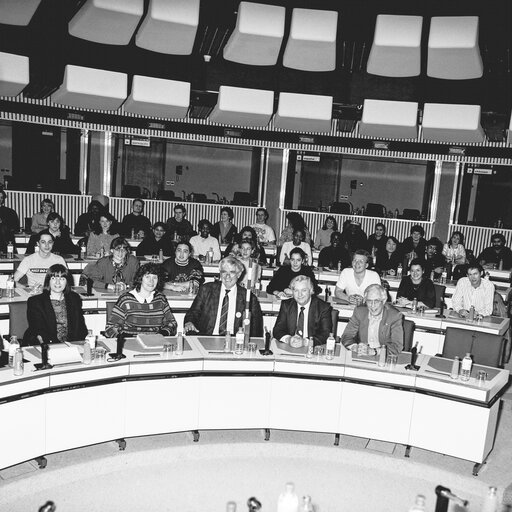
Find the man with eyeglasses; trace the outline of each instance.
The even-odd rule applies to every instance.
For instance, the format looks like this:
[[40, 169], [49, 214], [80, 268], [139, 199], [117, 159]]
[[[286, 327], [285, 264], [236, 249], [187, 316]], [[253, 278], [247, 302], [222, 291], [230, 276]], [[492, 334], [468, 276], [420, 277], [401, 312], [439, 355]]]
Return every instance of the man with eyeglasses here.
[[98, 290], [107, 290], [120, 292], [132, 285], [135, 274], [139, 266], [138, 260], [134, 255], [130, 254], [130, 247], [127, 241], [123, 237], [118, 237], [111, 242], [110, 251], [110, 255], [104, 257], [95, 262], [88, 264], [83, 271], [83, 275], [93, 280], [93, 287]]
[[[227, 256], [219, 262], [220, 281], [207, 283], [201, 286], [195, 299], [184, 319], [184, 332], [196, 332], [206, 335], [219, 335], [223, 336], [228, 332], [235, 335], [242, 326], [245, 313], [247, 296], [248, 291], [237, 283], [244, 269], [243, 264], [232, 256]], [[259, 337], [263, 336], [263, 320], [260, 305], [255, 295], [250, 291], [250, 320], [251, 324], [250, 335]]]
[[52, 265], [59, 264], [66, 266], [65, 260], [61, 257], [52, 253], [55, 238], [49, 233], [40, 232], [38, 236], [37, 245], [38, 252], [24, 257], [14, 275], [14, 279], [17, 283], [23, 276], [27, 275], [27, 283], [30, 288], [42, 287], [48, 270]]
[[403, 326], [403, 315], [395, 308], [386, 302], [387, 298], [387, 291], [380, 284], [372, 284], [366, 288], [364, 295], [365, 303], [356, 307], [341, 338], [341, 342], [347, 349], [351, 350], [359, 344], [367, 345], [365, 352], [371, 355], [379, 353], [382, 346], [386, 346], [388, 354], [398, 354], [402, 351], [404, 339]]

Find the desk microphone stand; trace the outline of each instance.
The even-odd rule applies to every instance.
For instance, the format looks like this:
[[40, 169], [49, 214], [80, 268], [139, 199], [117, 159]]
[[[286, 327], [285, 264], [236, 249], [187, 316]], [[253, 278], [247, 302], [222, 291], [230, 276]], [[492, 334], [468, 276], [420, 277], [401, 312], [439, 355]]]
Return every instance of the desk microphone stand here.
[[45, 370], [53, 368], [53, 367], [50, 363], [49, 365], [48, 354], [48, 344], [43, 341], [42, 337], [38, 334], [37, 338], [40, 342], [41, 348], [41, 363], [37, 363], [33, 366], [38, 370]]
[[449, 489], [439, 485], [435, 490], [437, 497], [435, 512], [447, 512], [449, 505], [449, 501], [453, 501], [460, 507], [466, 508], [469, 503], [467, 500], [464, 500], [453, 494]]
[[119, 360], [127, 357], [123, 354], [124, 341], [125, 342], [126, 337], [124, 333], [120, 333], [117, 337], [116, 352], [114, 353], [109, 353], [109, 357], [114, 360]]
[[439, 315], [438, 313], [436, 316], [436, 318], [440, 318], [443, 319], [447, 317], [443, 314], [444, 312], [444, 307], [445, 305], [443, 300], [441, 300], [440, 307]]
[[265, 328], [265, 347], [259, 351], [261, 355], [267, 356], [269, 355], [273, 355], [273, 353], [270, 349], [271, 337], [270, 333], [266, 327]]
[[421, 368], [420, 367], [416, 365], [416, 362], [418, 354], [418, 350], [417, 346], [418, 344], [416, 341], [416, 344], [412, 347], [411, 352], [411, 362], [404, 368], [407, 370], [417, 371]]

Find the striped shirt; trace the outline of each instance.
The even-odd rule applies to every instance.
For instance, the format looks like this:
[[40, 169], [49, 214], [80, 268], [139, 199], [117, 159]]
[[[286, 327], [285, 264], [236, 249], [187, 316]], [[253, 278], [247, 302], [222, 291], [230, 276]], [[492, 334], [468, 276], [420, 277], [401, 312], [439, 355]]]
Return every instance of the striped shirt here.
[[177, 323], [170, 308], [166, 297], [160, 292], [154, 292], [153, 297], [148, 300], [142, 302], [130, 292], [126, 292], [120, 297], [114, 307], [106, 326], [106, 333], [107, 337], [115, 337], [121, 332], [134, 335], [141, 333], [155, 333], [159, 332], [164, 335], [171, 336], [176, 334], [177, 327]]
[[468, 277], [462, 277], [457, 283], [452, 299], [452, 303], [453, 309], [457, 312], [463, 309], [468, 311], [473, 305], [476, 313], [484, 316], [488, 316], [492, 314], [493, 310], [494, 293], [495, 289], [494, 284], [486, 279], [482, 279], [480, 284], [477, 288], [473, 287]]

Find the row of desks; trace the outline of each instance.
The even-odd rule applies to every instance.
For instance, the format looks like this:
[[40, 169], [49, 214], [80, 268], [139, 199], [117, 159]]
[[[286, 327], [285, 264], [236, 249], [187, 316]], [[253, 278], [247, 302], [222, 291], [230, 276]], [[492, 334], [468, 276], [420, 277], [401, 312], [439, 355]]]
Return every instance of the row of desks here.
[[[442, 352], [445, 331], [449, 327], [454, 327], [470, 330], [475, 330], [498, 335], [505, 335], [509, 327], [509, 319], [498, 317], [486, 317], [480, 322], [471, 322], [461, 318], [452, 311], [446, 311], [446, 318], [438, 318], [433, 314], [413, 314], [411, 310], [404, 308], [400, 308], [406, 317], [414, 322], [416, 326], [414, 339], [422, 346], [424, 353], [434, 355]], [[87, 325], [95, 334], [105, 329], [107, 302], [115, 302], [119, 296], [114, 293], [94, 291], [91, 297], [85, 296], [85, 289], [78, 287], [76, 291], [82, 294], [83, 306]], [[194, 299], [193, 295], [166, 291], [169, 303], [177, 319], [179, 328], [183, 327], [183, 320]], [[30, 290], [22, 286], [18, 286], [15, 291], [16, 297], [12, 299], [0, 298], [0, 330], [5, 333], [9, 332], [9, 303], [16, 302], [26, 302], [30, 296]], [[259, 299], [264, 318], [264, 323], [271, 331], [280, 308], [281, 301], [263, 292], [259, 292]], [[342, 334], [353, 311], [353, 305], [344, 304], [330, 298], [333, 307], [339, 310], [339, 321], [337, 331], [338, 335]]]
[[[87, 365], [78, 363], [35, 372], [33, 364], [40, 360], [35, 349], [25, 350], [27, 361], [24, 376], [14, 377], [11, 368], [0, 368], [0, 412], [8, 421], [0, 422], [0, 436], [10, 440], [0, 452], [0, 468], [50, 453], [120, 438], [189, 430], [224, 429], [283, 429], [353, 435], [414, 446], [465, 459], [480, 465], [492, 449], [501, 392], [508, 382], [508, 371], [476, 366], [468, 383], [449, 379], [451, 361], [419, 354], [419, 372], [405, 370], [410, 354], [401, 354], [395, 369], [379, 368], [374, 360], [357, 361], [343, 347], [337, 346], [335, 358], [329, 361], [321, 356], [308, 360], [300, 350], [272, 341], [273, 355], [220, 353], [223, 338], [186, 336], [183, 355], [164, 359], [159, 351], [143, 349], [134, 339], [127, 341], [124, 361]], [[479, 386], [473, 376], [481, 369], [488, 371], [488, 380]], [[101, 339], [100, 344], [114, 351], [115, 340]], [[259, 348], [264, 340], [254, 339]]]

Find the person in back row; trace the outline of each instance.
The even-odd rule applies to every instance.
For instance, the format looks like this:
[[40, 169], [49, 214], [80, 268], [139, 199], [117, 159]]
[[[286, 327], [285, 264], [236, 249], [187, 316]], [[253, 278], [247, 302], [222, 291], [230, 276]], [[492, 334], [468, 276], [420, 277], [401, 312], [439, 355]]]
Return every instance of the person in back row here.
[[410, 232], [410, 236], [403, 241], [401, 249], [407, 263], [407, 267], [409, 266], [409, 262], [416, 258], [424, 259], [424, 256], [426, 248], [426, 242], [424, 238], [425, 232], [422, 226], [418, 225], [412, 225]]
[[[73, 243], [71, 239], [69, 229], [65, 224], [63, 219], [57, 212], [52, 212], [48, 214], [47, 219], [48, 227], [40, 231], [39, 233], [50, 233], [54, 238], [54, 245], [52, 250], [55, 254], [66, 255], [70, 255], [77, 254], [79, 250], [78, 246]], [[32, 254], [34, 253], [38, 238], [38, 233], [31, 236], [27, 247], [26, 254]]]
[[171, 256], [174, 252], [173, 247], [169, 238], [166, 234], [166, 227], [164, 223], [160, 222], [155, 222], [152, 232], [147, 234], [139, 244], [136, 249], [136, 256], [153, 255], [159, 255], [161, 249], [164, 256]]
[[281, 265], [288, 264], [289, 259], [291, 251], [296, 248], [299, 248], [303, 250], [307, 257], [306, 263], [311, 266], [313, 265], [313, 259], [312, 255], [311, 246], [304, 241], [305, 237], [305, 233], [304, 229], [295, 229], [293, 235], [293, 240], [289, 242], [286, 242], [282, 245], [279, 256], [279, 262]]
[[24, 257], [17, 269], [14, 275], [14, 279], [17, 283], [25, 274], [27, 277], [28, 287], [43, 286], [48, 269], [53, 265], [60, 264], [66, 267], [65, 261], [61, 256], [53, 254], [52, 251], [54, 244], [54, 237], [48, 233], [41, 232], [37, 236], [37, 243], [39, 250], [38, 252]]
[[321, 250], [318, 259], [318, 266], [321, 267], [333, 270], [337, 270], [339, 265], [341, 269], [349, 267], [351, 263], [351, 259], [349, 254], [343, 246], [341, 233], [337, 231], [334, 231], [331, 236], [330, 245]]
[[343, 300], [347, 300], [349, 303], [358, 305], [362, 304], [365, 290], [371, 284], [380, 284], [380, 278], [377, 273], [368, 269], [368, 265], [369, 255], [367, 251], [363, 250], [356, 250], [352, 258], [352, 267], [343, 269], [338, 279], [335, 290], [335, 297]]
[[237, 227], [233, 223], [234, 213], [231, 207], [223, 207], [220, 211], [220, 221], [216, 222], [213, 226], [211, 230], [211, 236], [219, 240], [219, 244], [228, 244], [233, 242], [236, 234], [237, 234]]
[[210, 248], [213, 250], [213, 260], [218, 262], [221, 258], [221, 255], [219, 243], [217, 239], [210, 235], [212, 227], [212, 224], [206, 219], [201, 219], [198, 224], [199, 235], [194, 236], [190, 239], [190, 243], [193, 249], [194, 256], [199, 259], [204, 259]]
[[181, 204], [174, 205], [174, 217], [167, 218], [167, 234], [170, 239], [174, 241], [189, 241], [192, 236], [197, 235], [190, 222], [186, 218], [186, 208]]
[[269, 216], [268, 211], [264, 208], [258, 208], [256, 212], [256, 223], [251, 226], [257, 234], [257, 241], [262, 244], [275, 243], [276, 239], [275, 233], [272, 227], [268, 226], [267, 223]]
[[151, 230], [151, 223], [149, 219], [142, 214], [144, 207], [144, 201], [140, 198], [135, 198], [132, 203], [132, 212], [128, 214], [122, 219], [120, 231], [121, 231], [121, 235], [127, 238], [132, 237], [132, 233], [137, 238], [144, 238]]
[[505, 238], [503, 234], [499, 233], [494, 233], [491, 237], [491, 246], [483, 250], [477, 259], [478, 263], [484, 268], [501, 268], [504, 270], [508, 270], [512, 269], [512, 252], [509, 248], [505, 246]]
[[48, 227], [47, 218], [49, 213], [54, 212], [55, 208], [54, 202], [48, 198], [46, 198], [41, 201], [40, 207], [40, 211], [34, 214], [32, 218], [31, 227], [31, 233], [36, 234]]

